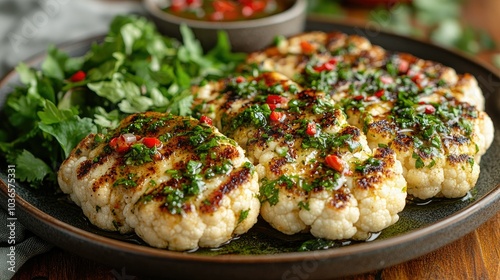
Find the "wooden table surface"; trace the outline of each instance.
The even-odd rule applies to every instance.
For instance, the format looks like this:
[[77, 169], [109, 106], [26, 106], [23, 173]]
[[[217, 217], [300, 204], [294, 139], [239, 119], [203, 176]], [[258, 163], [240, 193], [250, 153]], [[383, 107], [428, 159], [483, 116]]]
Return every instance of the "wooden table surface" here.
[[[395, 279], [399, 280], [410, 279], [414, 280], [441, 279], [467, 279], [500, 280], [500, 212], [474, 231], [460, 239], [437, 250], [413, 260], [381, 270], [355, 276], [342, 279], [364, 280], [371, 279]], [[56, 248], [49, 252], [29, 260], [18, 272], [13, 279], [17, 280], [38, 279], [90, 279], [94, 280], [109, 279], [139, 279], [133, 276], [125, 274], [112, 268], [80, 257]], [[489, 31], [500, 47], [500, 29], [498, 23], [500, 15], [500, 0], [470, 0], [465, 3], [464, 12], [464, 18], [470, 23]], [[362, 20], [366, 15], [366, 11], [354, 10], [349, 10], [349, 16]], [[491, 52], [478, 54], [478, 59], [491, 63]]]

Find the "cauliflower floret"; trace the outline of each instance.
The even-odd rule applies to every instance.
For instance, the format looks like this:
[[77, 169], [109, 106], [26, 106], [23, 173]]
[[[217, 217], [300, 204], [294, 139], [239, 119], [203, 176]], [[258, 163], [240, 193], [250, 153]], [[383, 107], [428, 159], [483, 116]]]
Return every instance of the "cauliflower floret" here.
[[334, 239], [357, 238], [366, 240], [372, 232], [379, 231], [396, 222], [405, 204], [406, 192], [406, 183], [402, 175], [402, 168], [391, 149], [379, 149], [373, 154], [360, 130], [348, 124], [344, 112], [334, 108], [333, 101], [322, 92], [313, 90], [304, 90], [281, 74], [270, 72], [257, 77], [244, 80], [240, 77], [211, 86], [210, 95], [205, 88], [195, 101], [202, 114], [213, 112], [221, 131], [232, 138], [244, 148], [255, 165], [260, 179], [261, 216], [274, 228], [286, 234], [309, 231], [316, 237]]
[[118, 230], [122, 232], [135, 231], [144, 241], [152, 246], [174, 250], [191, 250], [200, 247], [216, 247], [228, 241], [236, 235], [245, 233], [256, 223], [259, 213], [260, 203], [258, 199], [258, 176], [253, 166], [244, 155], [244, 151], [232, 140], [220, 134], [216, 128], [193, 119], [158, 113], [150, 112], [132, 115], [123, 120], [119, 127], [108, 135], [89, 135], [73, 150], [70, 156], [61, 166], [58, 177], [61, 188], [78, 205], [93, 224], [105, 230]]

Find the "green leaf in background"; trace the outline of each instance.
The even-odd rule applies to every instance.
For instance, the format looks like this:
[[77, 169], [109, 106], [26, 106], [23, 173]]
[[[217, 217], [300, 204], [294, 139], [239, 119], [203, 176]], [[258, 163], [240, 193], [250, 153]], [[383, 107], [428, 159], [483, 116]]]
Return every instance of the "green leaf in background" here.
[[120, 114], [118, 110], [114, 110], [110, 112], [106, 112], [105, 108], [100, 107], [96, 107], [96, 112], [94, 115], [94, 123], [103, 128], [112, 129], [117, 127], [121, 119]]
[[26, 85], [31, 85], [37, 81], [36, 75], [36, 71], [31, 69], [26, 64], [21, 62], [21, 63], [17, 65], [15, 69], [19, 76], [22, 83]]
[[41, 122], [48, 125], [64, 121], [70, 118], [75, 115], [76, 115], [76, 112], [69, 110], [61, 110], [56, 107], [52, 102], [48, 101], [45, 102], [45, 107], [43, 111], [39, 111], [38, 114], [39, 117]]
[[107, 99], [113, 103], [117, 103], [125, 98], [126, 94], [124, 90], [123, 81], [119, 81], [118, 79], [115, 79], [111, 81], [105, 81], [90, 83], [87, 85], [89, 89], [95, 92], [99, 96], [103, 97]]
[[453, 47], [460, 39], [462, 35], [462, 28], [461, 23], [454, 19], [447, 19], [440, 22], [435, 30], [431, 33], [430, 37], [432, 41], [438, 44], [449, 47]]
[[72, 116], [72, 117], [61, 122], [49, 124], [39, 123], [39, 128], [43, 131], [53, 136], [57, 140], [64, 152], [65, 157], [68, 157], [72, 149], [86, 136], [91, 133], [96, 133], [97, 129], [90, 118], [84, 118], [82, 119], [78, 116]]
[[23, 150], [22, 153], [17, 156], [15, 160], [16, 170], [16, 175], [21, 181], [25, 181], [32, 182], [32, 187], [37, 187], [37, 183], [41, 183], [47, 176], [53, 173], [52, 169], [42, 160], [36, 157], [30, 152], [26, 150]]
[[140, 37], [141, 39], [142, 32], [140, 28], [132, 23], [128, 23], [123, 26], [120, 30], [121, 35], [125, 46], [125, 52], [126, 56], [131, 54], [133, 50], [134, 44]]
[[46, 58], [45, 59], [41, 66], [42, 73], [46, 76], [52, 78], [56, 79], [61, 80], [65, 79], [64, 69], [68, 58], [67, 54], [55, 48], [52, 44], [48, 49]]

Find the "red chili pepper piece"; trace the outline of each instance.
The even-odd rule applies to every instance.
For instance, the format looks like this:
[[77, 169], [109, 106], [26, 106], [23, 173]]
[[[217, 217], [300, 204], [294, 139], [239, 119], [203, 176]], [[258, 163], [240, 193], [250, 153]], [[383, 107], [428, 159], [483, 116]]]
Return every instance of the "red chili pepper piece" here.
[[315, 135], [317, 131], [316, 124], [313, 122], [311, 122], [307, 124], [306, 134], [310, 135], [308, 136], [313, 136]]
[[283, 104], [288, 102], [288, 99], [285, 97], [278, 95], [268, 95], [267, 100], [266, 98], [266, 103], [269, 104]]
[[301, 49], [303, 53], [309, 54], [315, 51], [315, 48], [310, 42], [306, 41], [301, 41], [300, 44]]
[[214, 124], [213, 123], [212, 119], [211, 118], [204, 115], [203, 114], [200, 118], [200, 122], [203, 123], [210, 125]]
[[144, 137], [143, 139], [142, 137], [142, 143], [148, 148], [159, 147], [163, 144], [161, 142], [158, 138], [152, 137]]
[[337, 62], [335, 59], [330, 59], [330, 60], [320, 65], [315, 66], [314, 69], [315, 71], [319, 72], [326, 71], [330, 71], [334, 69]]
[[131, 146], [130, 144], [125, 142], [124, 138], [122, 136], [118, 137], [112, 138], [109, 144], [112, 149], [119, 153], [125, 153], [129, 151]]
[[238, 76], [238, 78], [237, 76], [235, 80], [236, 82], [237, 83], [241, 83], [245, 81], [245, 78], [242, 76]]
[[377, 92], [375, 92], [374, 96], [378, 97], [379, 98], [380, 98], [385, 95], [385, 90], [383, 89], [378, 90]]
[[325, 156], [325, 161], [328, 166], [335, 170], [339, 172], [343, 172], [344, 170], [344, 161], [337, 156], [332, 154]]
[[427, 105], [425, 108], [425, 114], [434, 114], [436, 110], [434, 106], [431, 105]]
[[274, 112], [271, 112], [270, 116], [270, 120], [274, 122], [282, 122], [284, 120], [285, 116], [286, 115], [282, 112], [272, 111]]
[[78, 71], [71, 76], [70, 80], [73, 82], [79, 82], [85, 80], [86, 76], [86, 73], [84, 71], [80, 70]]

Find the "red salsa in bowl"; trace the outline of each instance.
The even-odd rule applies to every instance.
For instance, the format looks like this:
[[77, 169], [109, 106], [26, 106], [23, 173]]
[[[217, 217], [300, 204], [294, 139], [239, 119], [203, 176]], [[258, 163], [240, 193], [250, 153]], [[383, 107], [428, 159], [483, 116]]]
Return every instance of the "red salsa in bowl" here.
[[166, 1], [166, 5], [160, 8], [165, 12], [180, 17], [189, 19], [207, 21], [225, 22], [228, 21], [238, 21], [262, 18], [276, 14], [277, 14], [289, 8], [290, 1], [282, 0], [172, 0]]

